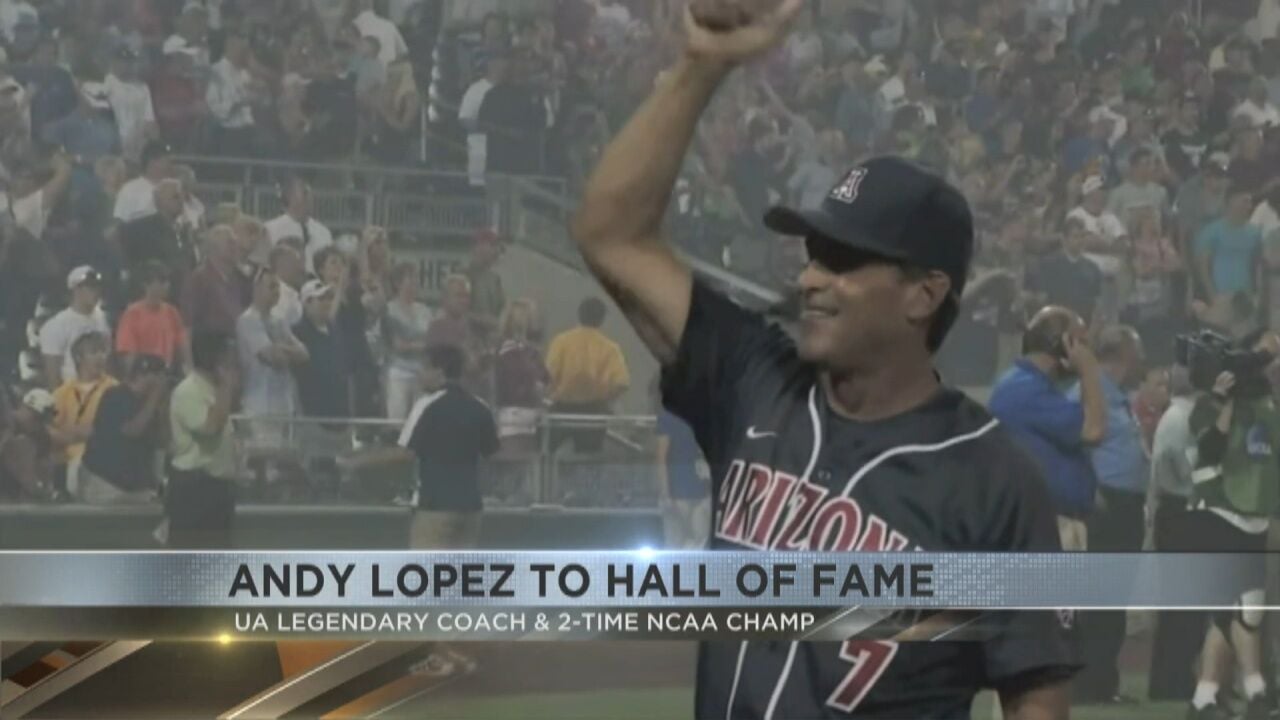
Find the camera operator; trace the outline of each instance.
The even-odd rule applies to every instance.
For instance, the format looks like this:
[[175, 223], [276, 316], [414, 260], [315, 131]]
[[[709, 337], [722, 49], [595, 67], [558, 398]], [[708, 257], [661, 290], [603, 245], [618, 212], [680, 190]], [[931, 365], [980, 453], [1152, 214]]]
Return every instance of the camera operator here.
[[1268, 718], [1266, 683], [1261, 670], [1261, 628], [1265, 581], [1265, 552], [1269, 520], [1280, 494], [1280, 465], [1274, 450], [1280, 442], [1280, 411], [1271, 391], [1280, 350], [1280, 337], [1272, 332], [1256, 332], [1243, 339], [1234, 351], [1220, 347], [1217, 351], [1192, 352], [1188, 359], [1193, 380], [1203, 384], [1210, 363], [1200, 359], [1206, 355], [1216, 368], [1229, 368], [1217, 374], [1211, 392], [1198, 399], [1189, 420], [1197, 447], [1188, 530], [1199, 542], [1201, 552], [1257, 553], [1255, 567], [1240, 581], [1238, 610], [1214, 613], [1202, 648], [1199, 677], [1192, 701], [1194, 719], [1225, 717], [1216, 698], [1233, 650], [1248, 704], [1245, 719]]

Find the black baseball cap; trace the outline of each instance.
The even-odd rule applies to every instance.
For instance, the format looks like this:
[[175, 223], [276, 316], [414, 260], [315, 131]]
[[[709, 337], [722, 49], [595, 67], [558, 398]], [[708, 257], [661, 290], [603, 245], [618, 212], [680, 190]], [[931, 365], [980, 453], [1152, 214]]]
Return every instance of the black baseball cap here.
[[174, 153], [173, 148], [165, 142], [160, 140], [152, 140], [144, 146], [141, 156], [141, 164], [144, 169], [154, 160], [164, 157], [171, 157]]
[[849, 170], [818, 207], [796, 209], [780, 206], [769, 209], [763, 221], [768, 228], [782, 235], [802, 237], [818, 235], [844, 246], [892, 261], [946, 273], [951, 281], [951, 293], [958, 298], [963, 292], [974, 250], [973, 216], [969, 205], [959, 190], [940, 177], [905, 159], [885, 156], [869, 160]]

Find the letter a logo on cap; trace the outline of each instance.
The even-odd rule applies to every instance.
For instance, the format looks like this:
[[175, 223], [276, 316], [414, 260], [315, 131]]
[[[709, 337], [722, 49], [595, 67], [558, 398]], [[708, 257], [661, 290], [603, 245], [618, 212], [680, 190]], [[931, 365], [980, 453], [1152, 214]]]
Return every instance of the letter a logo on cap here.
[[868, 173], [866, 168], [859, 167], [852, 170], [840, 184], [833, 189], [830, 195], [831, 198], [845, 203], [851, 204], [857, 199], [860, 186], [864, 180]]

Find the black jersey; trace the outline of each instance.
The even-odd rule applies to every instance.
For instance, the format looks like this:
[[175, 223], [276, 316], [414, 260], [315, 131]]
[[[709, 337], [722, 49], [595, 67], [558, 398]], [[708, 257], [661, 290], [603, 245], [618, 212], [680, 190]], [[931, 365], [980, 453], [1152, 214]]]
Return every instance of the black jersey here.
[[[695, 281], [689, 317], [676, 361], [663, 371], [665, 405], [690, 423], [713, 471], [713, 546], [722, 549], [857, 551], [1054, 551], [1060, 548], [1055, 519], [1039, 471], [983, 408], [956, 391], [945, 389], [920, 408], [888, 420], [864, 423], [837, 416], [829, 407], [814, 367], [799, 360], [792, 340], [778, 329]], [[696, 706], [697, 718], [871, 718], [875, 719], [968, 718], [977, 691], [1068, 678], [1075, 668], [1056, 612], [1002, 613], [997, 634], [982, 642], [898, 643], [862, 640], [833, 643], [756, 642], [704, 643], [699, 652]]]

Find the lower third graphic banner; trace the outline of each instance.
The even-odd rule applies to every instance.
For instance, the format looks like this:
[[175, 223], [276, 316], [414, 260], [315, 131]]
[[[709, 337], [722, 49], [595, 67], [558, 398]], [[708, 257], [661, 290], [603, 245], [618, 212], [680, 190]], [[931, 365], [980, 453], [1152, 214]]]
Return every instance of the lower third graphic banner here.
[[284, 553], [214, 552], [0, 552], [0, 638], [231, 638], [292, 639], [315, 638], [520, 640], [731, 638], [834, 640], [857, 636], [901, 639], [964, 639], [997, 629], [1010, 610], [1053, 611], [1112, 608], [1223, 609], [1240, 607], [1242, 592], [1263, 575], [1264, 554], [1044, 554], [896, 553], [638, 552], [288, 552]]

